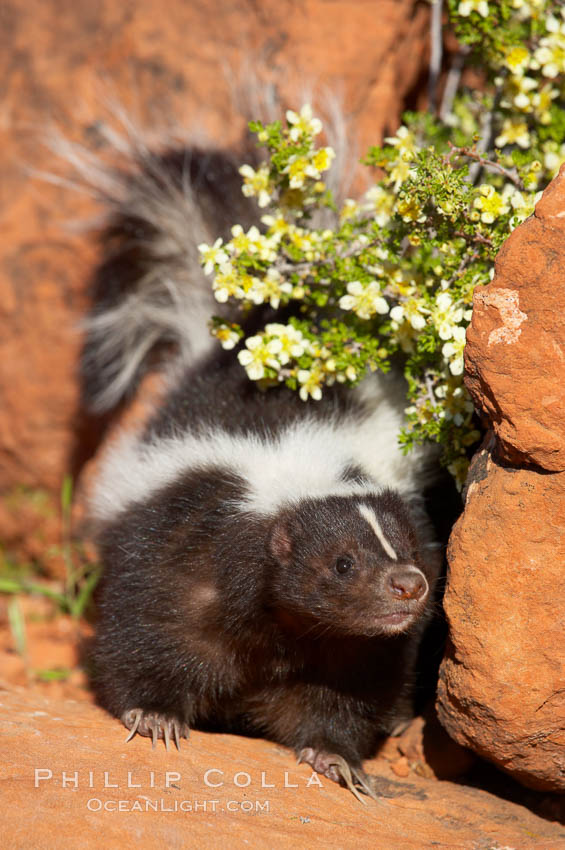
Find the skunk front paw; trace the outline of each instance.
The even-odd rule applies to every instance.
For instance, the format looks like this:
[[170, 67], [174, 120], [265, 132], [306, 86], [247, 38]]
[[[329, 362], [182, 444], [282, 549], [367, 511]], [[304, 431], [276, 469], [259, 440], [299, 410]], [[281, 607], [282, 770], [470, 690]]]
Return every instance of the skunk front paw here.
[[129, 741], [137, 734], [152, 738], [152, 747], [155, 748], [158, 738], [164, 739], [167, 751], [172, 737], [178, 750], [180, 750], [180, 738], [188, 738], [190, 729], [187, 724], [175, 717], [162, 714], [158, 712], [149, 711], [139, 708], [133, 708], [124, 712], [121, 717], [122, 722], [130, 732], [125, 742]]

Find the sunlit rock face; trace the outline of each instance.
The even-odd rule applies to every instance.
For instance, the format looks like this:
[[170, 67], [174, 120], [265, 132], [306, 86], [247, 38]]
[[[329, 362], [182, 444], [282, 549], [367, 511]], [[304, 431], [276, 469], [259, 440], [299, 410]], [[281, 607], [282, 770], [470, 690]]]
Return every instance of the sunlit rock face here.
[[562, 590], [565, 555], [565, 172], [564, 167], [539, 201], [534, 215], [514, 231], [499, 254], [493, 283], [475, 292], [473, 319], [466, 339], [466, 383], [478, 408], [493, 429], [472, 464], [464, 513], [452, 533], [449, 550], [449, 575], [445, 604], [451, 636], [439, 678], [438, 705], [440, 719], [453, 737], [533, 788], [565, 790], [565, 595]]

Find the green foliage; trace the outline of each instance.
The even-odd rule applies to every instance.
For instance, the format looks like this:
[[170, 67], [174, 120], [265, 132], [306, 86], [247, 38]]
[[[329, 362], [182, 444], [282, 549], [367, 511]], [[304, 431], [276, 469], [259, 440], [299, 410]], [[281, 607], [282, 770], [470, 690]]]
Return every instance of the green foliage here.
[[[439, 119], [427, 114], [407, 113], [397, 133], [369, 151], [364, 161], [376, 177], [363, 198], [345, 200], [339, 209], [323, 178], [335, 155], [331, 148], [314, 144], [323, 127], [308, 105], [267, 126], [256, 120], [251, 125], [268, 157], [257, 169], [242, 165], [243, 194], [256, 197], [264, 213], [261, 228], [233, 226], [231, 241], [199, 246], [205, 271], [213, 275], [213, 288], [217, 302], [238, 301], [244, 311], [255, 305], [292, 306], [295, 317], [286, 324], [272, 323], [246, 340], [236, 356], [250, 378], [268, 387], [283, 382], [300, 393], [302, 400], [321, 398], [324, 387], [339, 382], [356, 385], [368, 369], [388, 369], [393, 357], [403, 356], [408, 387], [406, 426], [400, 440], [406, 449], [427, 439], [442, 444], [444, 461], [460, 484], [465, 478], [469, 448], [480, 438], [474, 423], [472, 404], [463, 385], [463, 350], [474, 288], [491, 280], [495, 255], [511, 230], [532, 213], [540, 189], [553, 177], [565, 155], [565, 9], [550, 0], [449, 0], [450, 21], [461, 43], [469, 46], [467, 61], [479, 65], [484, 77], [483, 92], [460, 89]], [[215, 317], [210, 328], [225, 348], [235, 348], [245, 336], [240, 326]]]
[[[31, 565], [15, 564], [5, 557], [0, 557], [0, 593], [17, 596], [21, 594], [35, 595], [50, 599], [62, 613], [70, 614], [73, 618], [77, 619], [83, 616], [90, 602], [101, 572], [101, 567], [90, 564], [81, 544], [73, 540], [71, 534], [72, 479], [66, 475], [61, 488], [61, 544], [55, 548], [62, 555], [65, 566], [66, 575], [62, 586], [45, 583], [34, 577]], [[23, 633], [16, 629], [17, 620], [10, 621], [15, 639]], [[10, 604], [17, 617], [17, 597]], [[26, 498], [23, 491], [17, 495], [20, 500]]]

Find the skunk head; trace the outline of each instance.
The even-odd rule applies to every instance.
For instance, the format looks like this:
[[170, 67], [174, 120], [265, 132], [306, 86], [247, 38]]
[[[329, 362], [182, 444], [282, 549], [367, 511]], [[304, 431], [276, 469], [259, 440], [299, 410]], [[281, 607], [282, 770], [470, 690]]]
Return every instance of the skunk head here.
[[303, 501], [282, 511], [274, 522], [270, 535], [270, 553], [276, 564], [273, 574], [271, 603], [275, 609], [283, 614], [285, 622], [296, 622], [297, 629], [312, 624], [312, 634], [330, 632], [368, 636], [397, 634], [405, 631], [425, 613], [429, 601], [434, 570], [426, 565], [420, 554], [417, 535], [406, 505], [396, 493], [388, 490], [377, 494], [328, 497]]

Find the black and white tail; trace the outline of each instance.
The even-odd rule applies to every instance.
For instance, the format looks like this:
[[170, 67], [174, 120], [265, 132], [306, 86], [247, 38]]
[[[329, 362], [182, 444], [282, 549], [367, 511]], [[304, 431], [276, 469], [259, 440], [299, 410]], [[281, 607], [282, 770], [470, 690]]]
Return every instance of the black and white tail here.
[[108, 214], [101, 236], [103, 254], [93, 282], [92, 309], [85, 323], [85, 339], [81, 363], [84, 403], [93, 412], [102, 413], [113, 408], [131, 393], [144, 371], [166, 350], [174, 349], [176, 362], [191, 363], [214, 344], [208, 332], [208, 319], [220, 306], [214, 301], [210, 284], [200, 265], [198, 244], [213, 242], [219, 235], [229, 239], [229, 225], [237, 221], [250, 227], [255, 217], [254, 207], [241, 194], [241, 180], [235, 158], [223, 152], [174, 147], [159, 154], [148, 150], [137, 137], [130, 145], [127, 167], [108, 169], [93, 155], [66, 142], [58, 148], [107, 208]]

